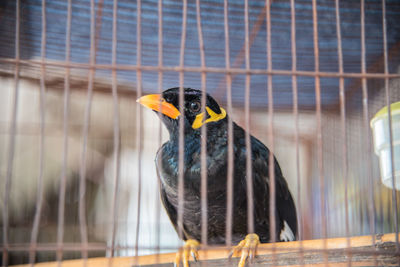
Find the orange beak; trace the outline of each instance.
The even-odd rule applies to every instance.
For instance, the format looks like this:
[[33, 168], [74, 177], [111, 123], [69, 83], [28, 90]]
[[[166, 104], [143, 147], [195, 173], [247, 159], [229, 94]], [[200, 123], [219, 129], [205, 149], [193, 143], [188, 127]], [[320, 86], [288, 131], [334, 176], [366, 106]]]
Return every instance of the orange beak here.
[[138, 99], [137, 98], [137, 102], [146, 107], [161, 113], [173, 119], [176, 119], [180, 114], [179, 110], [173, 105], [167, 102], [158, 94], [150, 94], [152, 95], [147, 95], [143, 96]]

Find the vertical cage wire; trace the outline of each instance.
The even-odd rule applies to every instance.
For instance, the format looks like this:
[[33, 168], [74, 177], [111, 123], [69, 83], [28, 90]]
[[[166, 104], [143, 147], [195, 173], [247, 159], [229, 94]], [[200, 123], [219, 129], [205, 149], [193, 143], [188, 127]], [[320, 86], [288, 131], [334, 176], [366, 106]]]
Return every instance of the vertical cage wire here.
[[[268, 157], [269, 189], [269, 221], [270, 227], [269, 231], [270, 235], [270, 241], [273, 243], [277, 242], [276, 237], [277, 230], [276, 221], [276, 186], [275, 173], [274, 150], [274, 127], [273, 123], [274, 117], [273, 85], [273, 76], [268, 74], [267, 79], [268, 110], [268, 141], [269, 153]], [[266, 10], [266, 42], [267, 70], [271, 71], [273, 67], [272, 64], [271, 31], [271, 0], [266, 0], [265, 4]], [[273, 247], [272, 262], [274, 265], [276, 260], [275, 247]]]
[[[208, 240], [208, 215], [207, 182], [207, 146], [206, 142], [207, 138], [207, 125], [205, 124], [201, 129], [201, 137], [202, 135], [201, 144], [201, 204], [201, 242], [203, 246], [207, 246]], [[205, 59], [204, 46], [203, 33], [201, 23], [201, 17], [200, 0], [196, 0], [196, 22], [199, 42], [199, 46], [200, 60], [201, 68], [204, 69], [206, 65]], [[205, 110], [206, 104], [206, 72], [202, 70], [201, 75], [201, 90], [202, 94], [201, 101], [201, 112], [205, 115], [206, 109]]]
[[[303, 241], [303, 223], [302, 212], [301, 189], [302, 189], [301, 182], [300, 170], [299, 139], [299, 121], [298, 98], [298, 93], [297, 78], [296, 74], [291, 76], [292, 80], [293, 104], [294, 130], [295, 131], [294, 136], [295, 147], [296, 167], [297, 196], [297, 218], [299, 245], [299, 251], [300, 263], [304, 265], [304, 253], [302, 239]], [[297, 68], [296, 27], [296, 17], [295, 4], [294, 0], [290, 0], [291, 20], [291, 54], [292, 64], [291, 68], [292, 72], [295, 72]]]
[[16, 5], [16, 18], [15, 41], [15, 59], [14, 82], [14, 90], [12, 106], [12, 112], [10, 120], [11, 121], [9, 131], [10, 135], [9, 135], [7, 155], [7, 166], [5, 183], [3, 214], [3, 264], [5, 267], [8, 263], [9, 249], [9, 238], [8, 234], [9, 230], [9, 202], [12, 180], [11, 182], [12, 177], [14, 157], [15, 153], [16, 131], [17, 120], [19, 89], [20, 61], [20, 0], [17, 0]]
[[[137, 105], [136, 114], [136, 118], [137, 122], [136, 129], [136, 146], [138, 150], [137, 174], [138, 180], [137, 186], [138, 190], [137, 201], [136, 229], [135, 244], [135, 253], [134, 264], [136, 264], [137, 257], [139, 252], [139, 241], [140, 229], [142, 194], [142, 150], [143, 128], [143, 118], [142, 109]], [[141, 30], [142, 22], [142, 4], [141, 0], [137, 1], [137, 16], [136, 25], [137, 23], [136, 32], [136, 47], [137, 45], [136, 54], [136, 63], [138, 66], [142, 66], [142, 29]], [[136, 71], [137, 85], [137, 93], [138, 97], [142, 97], [142, 71], [140, 68]]]
[[[183, 238], [184, 200], [185, 202], [184, 195], [184, 145], [184, 117], [180, 115], [179, 120], [179, 138], [178, 173], [178, 210], [177, 223], [178, 235]], [[186, 40], [187, 16], [187, 2], [188, 1], [184, 0], [182, 10], [182, 25], [179, 63], [181, 70], [179, 73], [179, 112], [184, 115], [184, 69], [183, 71], [184, 64], [184, 56]]]
[[[339, 81], [339, 87], [340, 109], [341, 129], [342, 147], [342, 151], [343, 159], [342, 157], [343, 177], [344, 188], [345, 216], [345, 235], [347, 239], [347, 248], [348, 266], [351, 266], [351, 259], [352, 255], [349, 250], [351, 245], [350, 242], [349, 219], [348, 212], [349, 214], [348, 201], [348, 164], [347, 139], [346, 132], [347, 134], [346, 121], [346, 104], [345, 91], [344, 78], [340, 76]], [[338, 56], [338, 65], [339, 73], [343, 75], [343, 61], [342, 40], [340, 20], [340, 15], [339, 0], [335, 0], [335, 5], [336, 31], [337, 38]]]
[[92, 103], [93, 95], [94, 78], [96, 69], [95, 70], [96, 59], [95, 36], [95, 4], [94, 0], [90, 0], [90, 61], [91, 67], [88, 74], [88, 84], [86, 104], [84, 116], [84, 125], [82, 133], [82, 138], [81, 163], [80, 168], [79, 199], [79, 219], [81, 242], [81, 249], [82, 257], [85, 263], [88, 257], [88, 239], [86, 213], [86, 203], [85, 199], [86, 189], [87, 156], [87, 151], [90, 120]]
[[39, 169], [37, 183], [37, 190], [36, 209], [34, 217], [31, 235], [29, 258], [30, 264], [33, 266], [35, 262], [37, 243], [42, 210], [44, 194], [43, 182], [44, 162], [45, 133], [45, 125], [46, 111], [45, 106], [46, 99], [45, 94], [46, 90], [45, 85], [45, 67], [44, 63], [46, 55], [46, 1], [42, 0], [42, 9], [41, 52], [41, 57], [42, 65], [41, 63], [40, 86], [40, 127], [39, 150]]
[[[389, 79], [385, 77], [384, 81], [386, 104], [388, 108], [388, 123], [389, 133], [390, 155], [391, 165], [392, 185], [392, 198], [394, 213], [394, 222], [396, 246], [397, 251], [400, 251], [399, 237], [398, 235], [399, 231], [398, 218], [397, 195], [395, 184], [396, 184], [395, 169], [394, 153], [393, 148], [393, 129], [391, 113], [391, 98], [389, 88]], [[382, 14], [383, 36], [384, 72], [386, 75], [389, 71], [388, 63], [387, 42], [386, 16], [386, 7], [385, 0], [382, 0]]]
[[[69, 123], [70, 89], [70, 69], [67, 65], [65, 69], [64, 82], [63, 111], [63, 148], [62, 163], [60, 179], [58, 206], [57, 233], [57, 251], [56, 258], [60, 266], [63, 258], [64, 227], [65, 209], [66, 188], [67, 178], [68, 154], [68, 133]], [[65, 46], [65, 61], [68, 66], [70, 59], [70, 53], [71, 47], [70, 43], [71, 37], [71, 28], [72, 6], [72, 0], [68, 0], [67, 7], [67, 16]]]
[[[163, 10], [162, 12], [163, 5], [162, 0], [159, 0], [158, 3], [158, 65], [159, 69], [158, 74], [158, 93], [161, 94], [163, 90], [163, 72], [162, 70], [163, 64]], [[157, 193], [156, 200], [156, 205], [155, 210], [156, 214], [155, 219], [156, 217], [156, 247], [155, 249], [157, 257], [159, 257], [160, 249], [160, 232], [161, 234], [160, 227], [161, 208], [160, 197]], [[162, 145], [162, 132], [163, 134], [162, 122], [163, 121], [159, 120], [158, 125], [159, 130], [158, 135], [158, 146], [161, 147]], [[157, 171], [157, 185], [159, 189], [161, 185], [160, 177]], [[162, 158], [162, 149], [158, 152], [160, 153], [159, 157]], [[162, 106], [160, 102], [160, 111], [162, 111]], [[161, 165], [162, 167], [162, 160]]]
[[[275, 168], [274, 159], [274, 127], [273, 129], [274, 109], [272, 75], [268, 75], [267, 87], [268, 97], [268, 118], [269, 116], [268, 125], [268, 145], [270, 152], [268, 158], [268, 167], [270, 185], [269, 190], [269, 206], [270, 228], [270, 239], [272, 243], [276, 242], [276, 215], [275, 211], [276, 203], [275, 199], [276, 193]], [[266, 19], [267, 39], [266, 43], [267, 47], [267, 68], [269, 71], [272, 70], [272, 60], [271, 37], [271, 13], [270, 8], [271, 2], [267, 0], [265, 6], [266, 4]]]
[[[269, 222], [270, 241], [275, 244], [276, 240], [276, 231], [277, 227], [276, 222], [276, 191], [275, 168], [275, 160], [274, 156], [275, 152], [274, 145], [274, 101], [272, 80], [273, 76], [268, 74], [267, 79], [268, 109], [268, 143], [269, 151], [268, 160], [269, 194]], [[271, 0], [265, 0], [266, 13], [265, 20], [267, 32], [266, 35], [267, 39], [266, 43], [267, 47], [267, 70], [271, 71], [273, 67], [272, 66], [271, 29]], [[276, 258], [275, 252], [275, 247], [272, 247], [272, 263], [275, 264]]]
[[[250, 140], [250, 89], [251, 77], [249, 73], [246, 73], [245, 84], [245, 99], [244, 97], [245, 105], [245, 132], [246, 161], [246, 178], [247, 200], [247, 227], [249, 233], [254, 233], [254, 205], [253, 200], [254, 192], [253, 194], [252, 175], [252, 152]], [[246, 70], [250, 70], [250, 56], [249, 33], [248, 0], [244, 1], [245, 39], [245, 66]]]
[[[325, 212], [326, 204], [325, 195], [325, 181], [323, 163], [323, 151], [322, 130], [322, 126], [321, 97], [320, 76], [315, 75], [315, 84], [316, 106], [317, 133], [317, 140], [318, 168], [318, 172], [320, 187], [320, 194], [319, 194], [321, 206], [321, 224], [323, 243], [323, 250], [327, 250], [327, 244], [326, 240], [327, 236], [327, 229], [326, 224], [327, 218]], [[314, 67], [316, 72], [319, 72], [319, 59], [320, 61], [319, 53], [318, 30], [318, 21], [317, 4], [316, 0], [312, 1], [313, 34], [314, 56]], [[324, 252], [324, 258], [326, 265], [328, 261], [328, 254]]]
[[113, 106], [114, 110], [113, 119], [114, 123], [113, 128], [113, 166], [114, 170], [113, 175], [113, 193], [111, 207], [111, 212], [110, 212], [112, 220], [111, 233], [111, 257], [113, 257], [115, 252], [115, 240], [117, 228], [116, 222], [118, 221], [118, 198], [117, 198], [119, 190], [120, 162], [120, 132], [119, 109], [118, 94], [116, 65], [117, 63], [117, 22], [118, 0], [114, 0], [113, 3], [112, 33], [112, 88]]
[[[369, 102], [368, 94], [367, 81], [364, 76], [362, 79], [362, 91], [363, 105], [362, 103], [365, 135], [365, 144], [367, 148], [367, 155], [368, 165], [369, 171], [367, 171], [368, 180], [371, 181], [370, 183], [372, 186], [372, 160], [371, 153], [372, 153], [370, 129], [369, 128], [369, 117], [368, 100]], [[360, 21], [361, 27], [361, 73], [364, 74], [366, 73], [366, 58], [365, 35], [365, 4], [364, 0], [361, 0], [360, 10], [361, 16], [361, 23]], [[371, 233], [373, 245], [375, 245], [375, 239], [374, 234], [372, 231]], [[370, 203], [373, 203], [373, 194], [371, 195]], [[373, 220], [375, 220], [375, 211], [373, 211]], [[370, 212], [373, 207], [370, 207]], [[374, 228], [373, 223], [371, 228]], [[372, 192], [373, 193], [373, 188], [371, 188]]]
[[[228, 247], [232, 246], [232, 236], [233, 214], [233, 170], [234, 165], [233, 144], [233, 124], [231, 116], [228, 116], [228, 146], [227, 185], [227, 195], [226, 230], [226, 244]], [[228, 4], [228, 0], [224, 0], [224, 29], [225, 51], [225, 66], [227, 70], [231, 69], [230, 57], [229, 32]], [[233, 110], [232, 103], [232, 76], [230, 73], [226, 73], [225, 78], [226, 78], [227, 100], [227, 109], [229, 114], [232, 114]]]

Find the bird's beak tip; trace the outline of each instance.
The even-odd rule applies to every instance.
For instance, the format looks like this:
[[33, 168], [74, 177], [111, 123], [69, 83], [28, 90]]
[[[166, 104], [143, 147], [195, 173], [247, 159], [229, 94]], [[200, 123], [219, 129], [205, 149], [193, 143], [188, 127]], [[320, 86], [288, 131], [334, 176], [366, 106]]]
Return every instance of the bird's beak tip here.
[[136, 102], [146, 107], [155, 111], [160, 112], [169, 117], [173, 119], [176, 119], [180, 114], [176, 107], [175, 107], [171, 104], [164, 101], [162, 101], [161, 96], [160, 94], [152, 94], [150, 95], [146, 95], [141, 97], [136, 100]]

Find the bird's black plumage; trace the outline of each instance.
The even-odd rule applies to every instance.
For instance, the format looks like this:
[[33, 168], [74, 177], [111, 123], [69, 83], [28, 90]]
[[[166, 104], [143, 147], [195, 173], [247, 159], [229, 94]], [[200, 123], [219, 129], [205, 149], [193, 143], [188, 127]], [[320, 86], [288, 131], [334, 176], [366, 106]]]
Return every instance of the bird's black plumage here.
[[[201, 128], [193, 128], [196, 116], [202, 112], [199, 106], [202, 95], [201, 91], [185, 88], [184, 93], [184, 122], [184, 205], [182, 239], [201, 239]], [[207, 160], [208, 240], [208, 244], [224, 244], [226, 240], [225, 233], [227, 206], [228, 137], [228, 115], [220, 119], [206, 123], [207, 129], [206, 145], [207, 149]], [[161, 180], [160, 186], [161, 198], [165, 208], [177, 231], [179, 146], [179, 118], [174, 119], [162, 113], [158, 112], [170, 135], [170, 139], [159, 149], [156, 159], [157, 171]], [[269, 149], [257, 139], [251, 135], [252, 176], [253, 180], [254, 226], [255, 233], [259, 236], [261, 242], [270, 242], [269, 217], [269, 180], [268, 173]], [[233, 122], [234, 174], [232, 242], [238, 242], [248, 233], [247, 220], [246, 159], [245, 131]], [[276, 187], [276, 240], [294, 239], [297, 234], [297, 222], [295, 205], [279, 165], [275, 158], [274, 164]], [[179, 109], [179, 88], [172, 88], [163, 92], [162, 100]], [[209, 113], [220, 114], [223, 110], [212, 97], [206, 94], [206, 106], [210, 109]], [[281, 233], [285, 226], [285, 221], [292, 233], [292, 238], [283, 238]], [[204, 120], [210, 117], [208, 113]]]

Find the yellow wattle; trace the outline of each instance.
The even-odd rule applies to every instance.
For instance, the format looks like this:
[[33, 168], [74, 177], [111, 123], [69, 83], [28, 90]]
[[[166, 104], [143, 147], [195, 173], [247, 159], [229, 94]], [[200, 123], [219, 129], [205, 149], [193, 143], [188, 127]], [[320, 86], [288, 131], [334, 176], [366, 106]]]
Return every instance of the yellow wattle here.
[[226, 116], [226, 111], [222, 108], [220, 108], [221, 112], [221, 113], [218, 114], [216, 113], [208, 107], [205, 107], [207, 112], [210, 117], [204, 121], [204, 113], [201, 113], [197, 115], [192, 125], [192, 128], [197, 129], [201, 127], [203, 125], [209, 122], [215, 122], [225, 118]]

